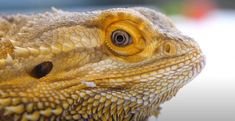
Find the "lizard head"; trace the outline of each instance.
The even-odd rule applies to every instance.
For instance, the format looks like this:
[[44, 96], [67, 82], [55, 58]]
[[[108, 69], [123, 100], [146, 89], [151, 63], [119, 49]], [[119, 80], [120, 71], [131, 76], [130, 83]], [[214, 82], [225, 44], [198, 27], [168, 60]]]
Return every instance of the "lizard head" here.
[[[181, 87], [191, 80], [201, 71], [204, 66], [204, 57], [197, 43], [191, 38], [186, 36], [179, 32], [169, 19], [165, 16], [153, 10], [144, 8], [124, 8], [122, 9], [112, 9], [101, 11], [86, 12], [84, 13], [56, 11], [37, 15], [25, 16], [22, 23], [18, 19], [18, 23], [13, 21], [7, 34], [1, 38], [0, 45], [0, 116], [3, 120], [12, 119], [33, 120], [53, 118], [68, 119], [83, 117], [82, 113], [89, 113], [89, 105], [95, 109], [93, 113], [99, 110], [95, 108], [108, 102], [124, 104], [129, 102], [137, 105], [136, 107], [153, 107], [173, 96], [177, 91]], [[73, 118], [73, 112], [80, 115]]]

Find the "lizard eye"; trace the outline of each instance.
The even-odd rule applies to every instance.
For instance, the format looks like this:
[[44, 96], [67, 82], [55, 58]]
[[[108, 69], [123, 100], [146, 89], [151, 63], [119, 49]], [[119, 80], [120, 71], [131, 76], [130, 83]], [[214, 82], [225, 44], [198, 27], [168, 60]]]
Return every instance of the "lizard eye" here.
[[47, 75], [52, 70], [53, 66], [52, 62], [46, 61], [47, 62], [42, 62], [44, 63], [39, 64], [33, 68], [32, 72], [31, 70], [31, 75], [36, 78], [41, 78]]
[[122, 46], [126, 46], [132, 43], [132, 39], [130, 35], [126, 32], [122, 30], [117, 30], [113, 32], [112, 33], [112, 37], [111, 35], [112, 41], [112, 43], [117, 46], [124, 47]]
[[[133, 61], [137, 61], [139, 59], [136, 59], [138, 54], [142, 52], [145, 49], [146, 45], [146, 41], [145, 37], [142, 33], [136, 26], [136, 24], [130, 21], [126, 20], [127, 21], [122, 21], [116, 22], [111, 24], [105, 28], [104, 29], [104, 34], [103, 34], [105, 38], [103, 39], [105, 44], [107, 45], [107, 52], [109, 52], [119, 59], [122, 59], [133, 58]], [[133, 57], [135, 56], [136, 58]]]

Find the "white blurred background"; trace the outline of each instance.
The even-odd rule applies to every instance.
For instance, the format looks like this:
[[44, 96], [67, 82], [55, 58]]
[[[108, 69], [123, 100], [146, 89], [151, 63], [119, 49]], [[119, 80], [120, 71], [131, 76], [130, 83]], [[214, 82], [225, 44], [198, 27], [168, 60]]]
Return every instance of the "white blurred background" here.
[[235, 121], [235, 45], [235, 11], [225, 10], [215, 10], [207, 15], [204, 19], [199, 21], [192, 20], [188, 18], [173, 18], [173, 19], [180, 30], [184, 33], [192, 37], [198, 41], [207, 58], [207, 63], [205, 68], [201, 74], [194, 80], [190, 84], [185, 86], [173, 99], [163, 105], [163, 109], [158, 121]]
[[0, 14], [26, 13], [39, 12], [49, 10], [52, 6], [64, 10], [79, 10], [81, 11], [98, 9], [103, 8], [137, 6], [145, 6], [162, 11], [172, 18], [179, 29], [184, 33], [194, 38], [199, 43], [207, 58], [207, 63], [205, 68], [199, 76], [189, 84], [180, 90], [176, 97], [162, 105], [162, 111], [159, 119], [151, 118], [151, 121], [157, 120], [158, 121], [235, 121], [235, 36], [235, 1], [231, 0], [155, 0], [99, 0], [81, 0], [77, 1], [73, 0], [53, 0], [55, 1], [43, 0], [38, 1], [32, 0], [0, 0]]

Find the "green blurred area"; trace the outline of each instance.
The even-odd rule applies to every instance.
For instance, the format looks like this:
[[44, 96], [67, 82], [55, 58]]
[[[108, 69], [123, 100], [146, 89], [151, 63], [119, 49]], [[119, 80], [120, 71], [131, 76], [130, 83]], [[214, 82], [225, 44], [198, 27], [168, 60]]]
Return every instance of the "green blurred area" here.
[[160, 5], [159, 7], [162, 11], [163, 9], [165, 13], [168, 14], [175, 14], [182, 13], [182, 8], [183, 4], [182, 0], [176, 0], [174, 1], [164, 3], [161, 7]]
[[235, 8], [235, 0], [234, 1], [230, 0], [37, 0], [39, 1], [33, 0], [0, 0], [0, 13], [9, 13], [22, 12], [43, 11], [50, 9], [51, 7], [55, 7], [61, 9], [69, 10], [73, 9], [80, 10], [85, 10], [105, 8], [118, 7], [142, 6], [149, 7], [155, 9], [159, 9], [164, 12], [168, 14], [180, 14], [186, 12], [185, 8], [192, 8], [190, 7], [195, 8], [192, 6], [198, 6], [198, 4], [187, 4], [191, 2], [206, 4], [211, 4], [215, 5], [220, 8], [231, 9]]

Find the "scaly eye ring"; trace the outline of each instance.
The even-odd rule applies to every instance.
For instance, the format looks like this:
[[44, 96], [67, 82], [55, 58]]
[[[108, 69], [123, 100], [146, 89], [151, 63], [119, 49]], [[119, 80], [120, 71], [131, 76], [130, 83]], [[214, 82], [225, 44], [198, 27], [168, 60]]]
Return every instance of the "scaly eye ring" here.
[[130, 36], [131, 35], [126, 32], [127, 31], [120, 30], [114, 30], [116, 31], [112, 32], [111, 38], [112, 42], [115, 46], [123, 47], [131, 44], [132, 42], [132, 37]]

